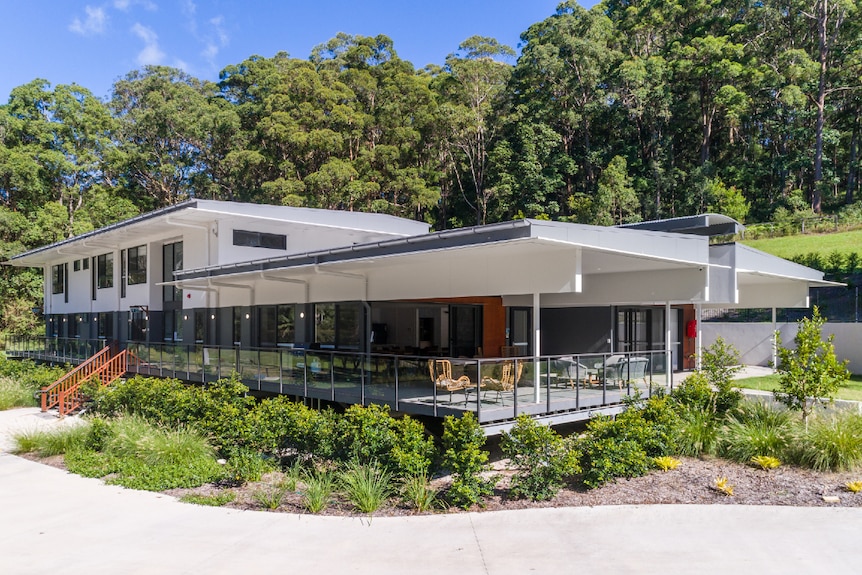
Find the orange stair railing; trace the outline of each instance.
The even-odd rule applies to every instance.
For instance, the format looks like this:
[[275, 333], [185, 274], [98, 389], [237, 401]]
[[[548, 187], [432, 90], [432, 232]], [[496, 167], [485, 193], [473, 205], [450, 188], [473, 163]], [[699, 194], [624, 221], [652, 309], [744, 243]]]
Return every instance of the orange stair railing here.
[[127, 370], [127, 361], [129, 357], [126, 350], [117, 352], [115, 346], [111, 345], [104, 348], [84, 362], [49, 386], [41, 389], [41, 408], [43, 412], [56, 406], [61, 417], [80, 408], [83, 404], [84, 398], [80, 388], [83, 383], [95, 378], [104, 387], [123, 376]]

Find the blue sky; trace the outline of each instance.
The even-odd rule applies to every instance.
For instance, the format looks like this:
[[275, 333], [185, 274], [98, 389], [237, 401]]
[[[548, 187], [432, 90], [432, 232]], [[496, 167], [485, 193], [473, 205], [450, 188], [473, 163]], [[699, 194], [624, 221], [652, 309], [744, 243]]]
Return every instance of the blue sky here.
[[[0, 103], [5, 103], [12, 88], [40, 77], [55, 85], [77, 82], [101, 98], [108, 98], [113, 82], [130, 71], [148, 64], [176, 66], [201, 79], [216, 80], [221, 69], [255, 54], [269, 57], [282, 50], [297, 58], [307, 58], [312, 48], [341, 32], [367, 36], [385, 34], [392, 38], [398, 55], [420, 68], [429, 63], [440, 64], [463, 40], [473, 35], [492, 36], [516, 49], [520, 34], [532, 24], [553, 14], [560, 0], [437, 0], [418, 2], [407, 0], [269, 0], [0, 0], [4, 26], [0, 39]], [[592, 0], [580, 2], [587, 7], [596, 3]]]

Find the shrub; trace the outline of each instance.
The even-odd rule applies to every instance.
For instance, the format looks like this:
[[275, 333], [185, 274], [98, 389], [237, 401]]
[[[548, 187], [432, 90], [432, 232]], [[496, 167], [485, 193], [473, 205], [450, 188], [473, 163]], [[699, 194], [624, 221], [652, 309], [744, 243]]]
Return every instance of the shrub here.
[[849, 412], [842, 412], [832, 416], [822, 416], [815, 419], [801, 438], [796, 455], [797, 462], [818, 471], [847, 471], [857, 469], [862, 463], [862, 416]]
[[444, 417], [442, 438], [443, 454], [443, 466], [450, 470], [453, 476], [452, 484], [448, 492], [448, 496], [452, 503], [466, 509], [480, 501], [482, 497], [492, 492], [492, 484], [479, 475], [488, 469], [488, 453], [482, 449], [485, 443], [485, 436], [473, 412], [466, 412], [459, 418], [451, 416]]
[[377, 510], [386, 500], [392, 492], [391, 482], [392, 476], [381, 466], [375, 462], [364, 464], [354, 461], [349, 464], [345, 470], [339, 474], [339, 483], [346, 496], [360, 512], [370, 514]]
[[227, 461], [225, 473], [228, 480], [238, 483], [244, 483], [254, 481], [259, 481], [264, 474], [273, 471], [277, 470], [277, 465], [271, 460], [267, 459], [259, 452], [247, 448], [237, 447], [228, 451], [227, 456]]
[[307, 454], [313, 457], [327, 459], [334, 456], [336, 438], [335, 423], [337, 418], [332, 410], [318, 411], [282, 396], [264, 400], [253, 407], [250, 416], [255, 433], [252, 445], [256, 448], [268, 453], [277, 453], [285, 449], [296, 453]]
[[862, 492], [862, 481], [850, 481], [845, 483], [845, 488], [849, 491], [853, 493], [857, 493]]
[[553, 499], [563, 485], [564, 478], [579, 472], [577, 456], [570, 443], [565, 440], [555, 431], [547, 426], [538, 423], [527, 415], [520, 415], [510, 432], [503, 432], [501, 446], [503, 454], [510, 459], [518, 471], [512, 478], [511, 491], [514, 496], [538, 500]]
[[587, 433], [577, 440], [576, 447], [580, 455], [580, 465], [583, 471], [582, 482], [590, 488], [596, 488], [618, 477], [636, 477], [645, 474], [649, 468], [649, 459], [642, 445], [635, 439], [630, 438], [629, 430], [623, 425], [609, 417], [600, 415], [590, 420], [587, 426]]
[[370, 405], [366, 407], [355, 405], [348, 408], [336, 424], [337, 434], [337, 444], [336, 455], [343, 461], [357, 461], [361, 463], [378, 463], [391, 472], [401, 476], [426, 473], [430, 467], [434, 451], [433, 439], [427, 436], [421, 423], [408, 417], [396, 420], [389, 415], [388, 406]]
[[720, 477], [715, 479], [714, 484], [714, 489], [727, 496], [732, 496], [734, 493], [734, 486], [729, 483], [727, 477]]
[[721, 455], [734, 461], [746, 463], [756, 456], [784, 457], [793, 439], [793, 428], [788, 411], [775, 409], [761, 402], [747, 402], [730, 416], [720, 432], [718, 450]]

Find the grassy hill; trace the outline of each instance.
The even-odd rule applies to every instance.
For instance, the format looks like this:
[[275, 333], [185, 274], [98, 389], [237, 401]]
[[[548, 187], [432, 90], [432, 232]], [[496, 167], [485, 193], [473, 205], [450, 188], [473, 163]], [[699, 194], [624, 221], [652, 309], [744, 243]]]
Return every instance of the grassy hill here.
[[834, 251], [845, 253], [852, 252], [862, 252], [862, 230], [851, 231], [828, 234], [809, 234], [751, 240], [745, 240], [741, 242], [752, 247], [777, 256], [788, 259], [794, 256], [810, 253], [819, 253], [825, 256]]

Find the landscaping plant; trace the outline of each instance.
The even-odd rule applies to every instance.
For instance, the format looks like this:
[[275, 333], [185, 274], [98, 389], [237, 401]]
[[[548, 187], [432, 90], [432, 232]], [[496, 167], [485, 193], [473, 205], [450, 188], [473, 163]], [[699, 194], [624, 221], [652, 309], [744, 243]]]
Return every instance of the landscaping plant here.
[[329, 505], [334, 488], [334, 479], [332, 474], [325, 470], [319, 470], [308, 473], [304, 478], [305, 489], [303, 493], [303, 498], [304, 504], [307, 510], [312, 513], [318, 513], [322, 511]]
[[402, 501], [421, 513], [431, 510], [437, 501], [437, 492], [430, 485], [427, 477], [423, 475], [413, 475], [403, 478], [401, 481], [400, 492]]
[[756, 456], [784, 457], [794, 438], [794, 427], [788, 412], [782, 409], [776, 409], [763, 402], [750, 401], [744, 403], [728, 417], [719, 434], [718, 453], [724, 457], [742, 463], [746, 463]]
[[818, 471], [852, 471], [862, 466], [862, 415], [847, 411], [842, 411], [832, 415], [822, 414], [814, 417], [798, 442], [795, 457], [797, 462]]
[[442, 465], [451, 472], [453, 477], [452, 483], [447, 494], [452, 503], [465, 509], [480, 502], [483, 496], [491, 494], [494, 485], [480, 475], [488, 469], [488, 453], [482, 449], [486, 441], [485, 436], [473, 412], [466, 412], [460, 417], [446, 416], [443, 423], [442, 448]]
[[392, 475], [376, 462], [364, 463], [353, 461], [339, 474], [339, 484], [342, 491], [358, 510], [363, 513], [370, 514], [377, 510], [387, 499], [392, 493]]
[[527, 415], [522, 414], [518, 418], [511, 431], [502, 433], [501, 448], [504, 455], [509, 458], [517, 471], [512, 478], [511, 490], [512, 496], [538, 500], [546, 500], [555, 497], [564, 483], [564, 479], [579, 472], [577, 453], [573, 449], [571, 442], [566, 440], [548, 426], [540, 424]]
[[815, 402], [822, 398], [832, 400], [839, 386], [848, 380], [850, 375], [846, 367], [847, 361], [839, 361], [835, 354], [832, 334], [824, 341], [822, 337], [822, 329], [826, 319], [821, 316], [818, 307], [814, 305], [812, 318], [803, 318], [798, 323], [798, 331], [794, 338], [795, 348], [789, 348], [781, 345], [779, 334], [777, 333], [779, 386], [774, 393], [776, 399], [790, 408], [801, 412], [803, 421], [807, 424], [808, 418]]

